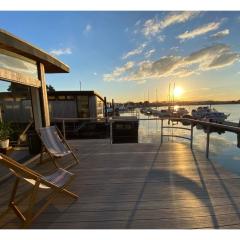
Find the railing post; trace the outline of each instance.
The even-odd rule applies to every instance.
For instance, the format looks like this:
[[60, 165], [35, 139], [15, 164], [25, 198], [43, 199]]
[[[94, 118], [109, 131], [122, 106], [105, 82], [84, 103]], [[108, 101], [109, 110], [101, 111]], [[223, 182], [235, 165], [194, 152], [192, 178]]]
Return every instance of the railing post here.
[[207, 129], [207, 133], [206, 148], [206, 158], [210, 157], [209, 156], [209, 149], [210, 135], [210, 126], [208, 126]]
[[112, 144], [112, 121], [110, 119], [109, 123], [110, 121], [110, 144]]
[[161, 119], [161, 145], [163, 142], [163, 119]]
[[65, 120], [63, 119], [62, 123], [63, 135], [65, 140], [66, 140], [66, 136], [65, 125]]
[[192, 150], [193, 146], [193, 124], [191, 121], [191, 134], [190, 147]]

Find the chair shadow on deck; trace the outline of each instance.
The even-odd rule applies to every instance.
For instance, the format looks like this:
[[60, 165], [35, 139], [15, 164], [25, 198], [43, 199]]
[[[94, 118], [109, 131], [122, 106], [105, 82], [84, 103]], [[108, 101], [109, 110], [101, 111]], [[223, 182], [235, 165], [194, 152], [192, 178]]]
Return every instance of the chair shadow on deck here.
[[[11, 208], [7, 207], [6, 207], [4, 211], [0, 214], [0, 228], [4, 229], [5, 228], [12, 228], [17, 229], [21, 228], [22, 224], [22, 223], [16, 216]], [[50, 211], [52, 216], [53, 214], [55, 219], [57, 219], [61, 217], [74, 203], [75, 205], [75, 201], [69, 202], [68, 200], [68, 204], [64, 207], [64, 209], [59, 210], [54, 202], [49, 205], [48, 207], [48, 211], [43, 213], [38, 217], [37, 221], [45, 220], [48, 219], [48, 212]], [[45, 221], [41, 222], [41, 227], [36, 227], [40, 225], [34, 223], [31, 226], [31, 228], [36, 228], [47, 229], [55, 221], [51, 220], [53, 221]], [[21, 193], [17, 202], [22, 202], [22, 200], [25, 200], [27, 195], [31, 192], [31, 188]], [[46, 196], [42, 196], [38, 201], [36, 208], [41, 205], [44, 204]]]
[[[143, 197], [146, 186], [149, 180], [154, 180], [158, 182], [162, 181], [162, 176], [170, 176], [175, 179], [174, 184], [176, 188], [178, 187], [192, 193], [199, 200], [205, 205], [208, 210], [211, 220], [213, 228], [220, 228], [218, 221], [211, 198], [208, 191], [199, 163], [197, 158], [192, 149], [192, 156], [201, 184], [199, 184], [189, 178], [179, 174], [172, 171], [164, 170], [154, 169], [154, 165], [157, 159], [160, 152], [161, 145], [160, 145], [157, 152], [152, 161], [152, 163], [149, 171], [145, 178], [144, 183], [139, 194], [135, 205], [130, 215], [127, 223], [126, 228], [131, 228], [131, 224], [133, 223], [135, 216], [140, 204]], [[239, 208], [238, 208], [221, 178], [215, 167], [211, 161], [208, 161], [213, 169], [215, 174], [221, 185], [225, 191], [230, 201], [234, 207], [237, 214], [240, 220]], [[195, 227], [198, 228], [198, 226]]]

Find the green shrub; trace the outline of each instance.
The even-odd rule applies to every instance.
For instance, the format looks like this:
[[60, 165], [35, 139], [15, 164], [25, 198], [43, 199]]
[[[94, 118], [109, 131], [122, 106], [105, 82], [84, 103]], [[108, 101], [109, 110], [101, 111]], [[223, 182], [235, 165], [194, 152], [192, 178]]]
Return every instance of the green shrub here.
[[13, 131], [11, 125], [11, 123], [6, 122], [2, 122], [1, 120], [0, 125], [0, 141], [1, 141], [5, 140], [9, 138]]

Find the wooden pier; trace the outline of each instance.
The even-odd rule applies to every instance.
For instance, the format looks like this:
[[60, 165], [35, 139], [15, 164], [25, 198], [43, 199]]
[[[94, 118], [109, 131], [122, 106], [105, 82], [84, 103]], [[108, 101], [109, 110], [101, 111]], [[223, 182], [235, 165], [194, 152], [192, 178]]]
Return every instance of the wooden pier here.
[[[80, 164], [70, 170], [77, 175], [71, 189], [81, 196], [76, 202], [62, 196], [52, 203], [36, 220], [30, 227], [34, 228], [79, 229], [127, 229], [131, 228], [142, 229], [181, 229], [204, 228], [240, 228], [240, 176], [229, 172], [211, 160], [206, 159], [205, 154], [190, 149], [189, 144], [165, 142], [161, 145], [153, 144], [118, 144], [112, 145], [102, 140], [71, 140], [70, 143], [80, 157]], [[0, 228], [20, 228], [20, 221], [11, 210], [7, 211], [7, 202], [14, 179], [10, 179], [0, 184]], [[36, 164], [31, 166], [42, 172], [49, 170], [50, 162], [42, 165]], [[26, 185], [23, 185], [18, 196], [25, 198]], [[38, 195], [39, 201], [46, 196], [42, 193]], [[22, 202], [22, 208], [27, 203]]]

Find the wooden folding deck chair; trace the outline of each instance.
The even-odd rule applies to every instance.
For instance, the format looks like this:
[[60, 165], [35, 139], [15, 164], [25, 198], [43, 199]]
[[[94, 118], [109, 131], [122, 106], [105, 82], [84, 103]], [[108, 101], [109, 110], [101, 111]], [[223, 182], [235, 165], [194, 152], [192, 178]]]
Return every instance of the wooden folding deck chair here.
[[53, 161], [56, 167], [58, 168], [60, 167], [57, 161], [56, 160], [66, 156], [71, 155], [73, 156], [74, 162], [66, 167], [64, 168], [67, 169], [74, 165], [79, 163], [79, 161], [76, 156], [73, 152], [70, 147], [65, 140], [63, 136], [59, 130], [56, 126], [50, 126], [48, 127], [44, 127], [39, 129], [39, 136], [41, 140], [43, 145], [41, 154], [40, 158], [40, 162], [42, 162], [42, 160], [44, 152], [46, 152], [50, 157]]
[[[12, 208], [17, 216], [23, 221], [23, 227], [28, 227], [46, 208], [58, 195], [62, 193], [77, 199], [78, 197], [76, 194], [66, 189], [72, 181], [75, 175], [66, 170], [59, 168], [52, 174], [48, 176], [44, 176], [38, 173], [8, 157], [6, 155], [0, 154], [0, 164], [2, 164], [11, 170], [16, 177], [16, 179], [11, 195], [9, 203], [9, 208]], [[17, 190], [20, 180], [24, 180], [34, 186], [29, 194], [29, 201], [27, 209], [24, 214], [17, 205], [20, 201], [15, 200], [16, 196]], [[37, 194], [39, 189], [48, 189], [53, 190], [46, 199], [46, 201], [41, 208], [34, 210], [34, 205], [36, 201]]]

